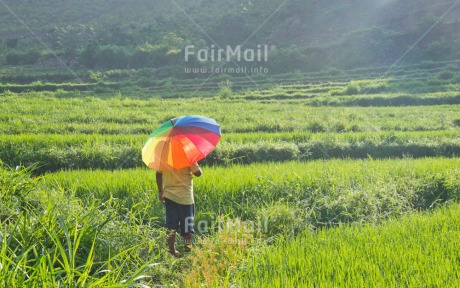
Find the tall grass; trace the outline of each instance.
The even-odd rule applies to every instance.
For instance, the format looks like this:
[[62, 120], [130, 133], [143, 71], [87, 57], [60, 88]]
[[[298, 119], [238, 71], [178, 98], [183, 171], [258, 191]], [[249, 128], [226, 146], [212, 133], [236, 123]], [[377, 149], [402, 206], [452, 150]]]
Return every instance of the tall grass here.
[[460, 283], [460, 268], [458, 264], [460, 253], [458, 240], [460, 236], [460, 205], [456, 204], [431, 213], [415, 214], [398, 219], [391, 219], [378, 226], [368, 225], [345, 225], [340, 227], [312, 232], [307, 230], [294, 241], [280, 241], [274, 245], [257, 250], [248, 257], [246, 263], [230, 283], [242, 287], [457, 287]]
[[[248, 165], [234, 165], [227, 167], [204, 167], [204, 176], [195, 180], [196, 201], [198, 214], [196, 219], [210, 221], [222, 215], [241, 218], [245, 220], [256, 220], [281, 207], [272, 220], [282, 225], [289, 215], [284, 212], [291, 209], [304, 224], [312, 226], [332, 226], [346, 222], [368, 222], [377, 223], [383, 219], [421, 209], [429, 209], [449, 200], [458, 200], [460, 196], [459, 187], [460, 163], [458, 159], [437, 158], [433, 159], [370, 160], [343, 160], [254, 164]], [[118, 198], [129, 210], [140, 200], [144, 203], [138, 210], [142, 217], [161, 220], [164, 214], [161, 204], [156, 201], [156, 186], [153, 171], [146, 169], [117, 171], [77, 171], [59, 172], [43, 176], [46, 184], [52, 187], [56, 185], [72, 188], [82, 199], [94, 197], [100, 199]], [[296, 223], [288, 220], [287, 232], [297, 229]], [[276, 223], [271, 227], [277, 230]]]
[[58, 98], [53, 92], [30, 92], [32, 93], [3, 95], [0, 104], [0, 132], [4, 134], [42, 133], [60, 134], [64, 133], [95, 134], [139, 134], [148, 135], [161, 123], [170, 118], [188, 114], [205, 115], [216, 119], [221, 126], [224, 133], [263, 132], [291, 132], [295, 131], [334, 132], [412, 131], [454, 130], [458, 128], [453, 121], [458, 118], [460, 107], [456, 105], [448, 105], [412, 107], [308, 107], [301, 100], [271, 101], [251, 101], [210, 98], [166, 99], [153, 98], [144, 100], [128, 98], [121, 99], [114, 94], [112, 98], [103, 99], [95, 97]]
[[[202, 162], [209, 165], [227, 165], [233, 163], [250, 163], [259, 162], [324, 159], [339, 158], [394, 158], [410, 156], [416, 158], [434, 156], [454, 157], [460, 155], [460, 139], [456, 131], [435, 131], [431, 132], [403, 132], [317, 133], [299, 132], [224, 134], [216, 150]], [[140, 151], [146, 137], [142, 135], [49, 135], [44, 134], [32, 135], [4, 135], [0, 140], [0, 159], [12, 166], [37, 164], [36, 173], [48, 172], [63, 169], [115, 169], [143, 167], [140, 155]]]
[[164, 240], [165, 234], [152, 223], [145, 221], [140, 222], [134, 211], [121, 208], [118, 200], [113, 198], [108, 199], [104, 202], [94, 198], [85, 203], [69, 189], [43, 189], [41, 178], [32, 178], [27, 170], [12, 170], [3, 166], [0, 170], [1, 176], [1, 208], [9, 214], [2, 213], [0, 236], [0, 284], [5, 287], [106, 287], [131, 287], [146, 281], [152, 283], [164, 278], [164, 274], [157, 265], [161, 259], [162, 264], [169, 265], [167, 260], [163, 260]]
[[[3, 93], [0, 100], [0, 159], [17, 169], [0, 166], [0, 287], [129, 287], [147, 285], [265, 287], [344, 286], [457, 286], [459, 281], [457, 233], [459, 229], [458, 204], [434, 213], [404, 217], [412, 212], [433, 209], [444, 204], [460, 200], [459, 124], [458, 85], [439, 74], [437, 78], [414, 89], [414, 82], [382, 81], [338, 82], [278, 86], [271, 89], [241, 92], [235, 85], [235, 92], [223, 96], [184, 97], [178, 101], [177, 95], [188, 96], [189, 92], [168, 92], [164, 98], [143, 92], [140, 96], [128, 97], [122, 92], [99, 95], [74, 91]], [[221, 220], [245, 228], [259, 221], [265, 221], [261, 231], [254, 233], [238, 230], [218, 231], [212, 226], [198, 232], [197, 249], [184, 259], [176, 260], [165, 253], [164, 206], [157, 199], [155, 173], [145, 168], [140, 159], [140, 150], [146, 136], [161, 123], [170, 118], [187, 114], [200, 114], [215, 118], [222, 125], [223, 137], [217, 148], [203, 163], [204, 176], [195, 180], [197, 212], [196, 223], [211, 224]], [[38, 82], [29, 86], [44, 89], [73, 89], [75, 85], [42, 85]], [[360, 107], [413, 105], [409, 107]], [[32, 166], [34, 170], [22, 169], [21, 165]], [[449, 158], [415, 158], [428, 156]]]

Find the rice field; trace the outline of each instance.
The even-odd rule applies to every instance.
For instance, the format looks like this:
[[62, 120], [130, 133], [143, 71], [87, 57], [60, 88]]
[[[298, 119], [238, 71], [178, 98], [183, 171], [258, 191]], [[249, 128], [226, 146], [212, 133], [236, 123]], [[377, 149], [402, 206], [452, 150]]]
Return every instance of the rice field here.
[[[266, 162], [300, 161], [322, 159], [365, 159], [370, 157], [376, 159], [408, 157], [416, 158], [427, 157], [452, 157], [460, 155], [460, 139], [456, 131], [407, 132], [362, 132], [330, 133], [295, 132], [265, 133], [238, 133], [224, 134], [219, 145], [213, 153], [202, 161], [203, 165], [219, 165], [244, 164]], [[22, 134], [20, 135], [4, 135], [0, 140], [0, 158], [7, 164], [13, 167], [35, 163], [39, 166], [35, 171], [39, 173], [57, 171], [61, 169], [105, 169], [138, 168], [144, 166], [139, 156], [139, 152], [145, 140], [145, 135], [104, 135], [68, 134], [64, 135], [50, 134]]]
[[[212, 167], [202, 168], [207, 176], [195, 179], [196, 203], [200, 207], [197, 218], [208, 217], [217, 217], [224, 215], [255, 221], [263, 209], [272, 208], [281, 203], [298, 212], [297, 216], [307, 213], [302, 222], [316, 227], [336, 225], [340, 223], [357, 222], [370, 222], [375, 223], [390, 216], [404, 214], [422, 209], [430, 209], [446, 201], [456, 201], [460, 199], [460, 160], [456, 158], [425, 158], [423, 159], [365, 160], [340, 160], [278, 163], [257, 163], [249, 165], [234, 165], [226, 167]], [[116, 197], [128, 210], [140, 199], [144, 199], [149, 210], [148, 214], [159, 219], [164, 219], [163, 209], [156, 199], [155, 174], [147, 168], [112, 171], [101, 170], [63, 171], [44, 175], [44, 181], [50, 190], [57, 187], [71, 191], [89, 205], [94, 198], [104, 200]]]
[[[457, 85], [444, 86], [437, 91], [396, 90], [389, 79], [380, 81], [330, 82], [308, 85], [281, 85], [263, 90], [242, 90], [226, 96], [216, 94], [203, 96], [190, 93], [179, 100], [172, 95], [107, 93], [103, 95], [73, 91], [0, 93], [0, 248], [0, 282], [6, 287], [123, 287], [169, 285], [173, 287], [407, 287], [456, 287], [460, 282], [459, 258], [460, 142], [460, 118]], [[203, 176], [194, 180], [197, 209], [195, 251], [176, 260], [166, 252], [163, 205], [158, 202], [154, 172], [144, 167], [140, 158], [140, 151], [148, 135], [161, 123], [170, 118], [188, 114], [197, 114], [215, 118], [222, 127], [223, 135], [217, 149], [202, 161]], [[349, 87], [360, 86], [359, 94], [351, 94]]]
[[[39, 133], [54, 134], [149, 134], [154, 127], [177, 115], [187, 115], [191, 114], [206, 115], [215, 119], [221, 124], [223, 133], [313, 132], [317, 133], [344, 132], [414, 131], [458, 131], [460, 109], [458, 105], [440, 105], [397, 107], [362, 107], [358, 105], [351, 107], [332, 107], [325, 105], [313, 107], [301, 101], [245, 101], [237, 98], [230, 100], [213, 97], [193, 97], [181, 99], [164, 99], [160, 98], [134, 99], [118, 95], [108, 98], [81, 96], [64, 92], [34, 92], [19, 94], [10, 92], [1, 96], [0, 107], [1, 111], [0, 130], [1, 134], [35, 134]], [[59, 93], [67, 93], [73, 97], [58, 97]], [[322, 97], [335, 98], [327, 95]]]
[[314, 232], [306, 230], [294, 241], [281, 241], [273, 246], [248, 256], [247, 263], [242, 271], [238, 271], [236, 278], [236, 286], [247, 287], [439, 287], [457, 287], [460, 283], [460, 251], [458, 241], [460, 234], [460, 206], [457, 204], [448, 206], [433, 213], [423, 213], [406, 216], [401, 219], [391, 219], [377, 226], [357, 224]]

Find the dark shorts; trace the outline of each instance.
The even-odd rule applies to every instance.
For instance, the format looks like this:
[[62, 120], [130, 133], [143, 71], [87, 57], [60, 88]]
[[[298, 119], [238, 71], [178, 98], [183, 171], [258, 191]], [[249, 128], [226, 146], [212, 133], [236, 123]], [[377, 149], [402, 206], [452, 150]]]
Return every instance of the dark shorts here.
[[181, 236], [184, 236], [194, 232], [194, 215], [195, 213], [194, 208], [194, 204], [188, 205], [179, 204], [169, 199], [165, 198], [166, 221], [165, 228], [173, 230], [180, 231]]

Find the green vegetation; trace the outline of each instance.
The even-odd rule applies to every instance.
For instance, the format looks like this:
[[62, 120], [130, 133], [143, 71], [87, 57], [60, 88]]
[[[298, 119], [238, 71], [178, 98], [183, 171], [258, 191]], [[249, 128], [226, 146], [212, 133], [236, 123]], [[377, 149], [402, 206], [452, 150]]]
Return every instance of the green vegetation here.
[[[141, 0], [131, 3], [119, 0], [109, 2], [101, 0], [68, 1], [63, 3], [42, 0], [23, 3], [16, 1], [3, 1], [0, 21], [0, 34], [4, 40], [0, 43], [0, 63], [4, 65], [24, 65], [37, 64], [51, 66], [67, 65], [99, 70], [112, 69], [135, 69], [152, 68], [156, 77], [193, 78], [208, 76], [184, 73], [184, 67], [212, 67], [211, 63], [200, 62], [196, 53], [184, 64], [185, 46], [194, 44], [195, 50], [216, 48], [245, 44], [243, 48], [256, 49], [259, 44], [277, 48], [268, 50], [271, 61], [261, 63], [269, 69], [271, 75], [295, 71], [308, 72], [341, 70], [392, 65], [424, 32], [436, 23], [429, 36], [409, 55], [402, 60], [402, 64], [419, 64], [425, 61], [458, 61], [459, 42], [459, 22], [454, 16], [459, 11], [456, 6], [447, 17], [440, 17], [453, 4], [449, 0], [440, 0], [435, 3], [425, 0], [414, 3], [385, 2], [378, 5], [362, 0], [348, 2], [334, 1], [319, 3], [312, 1], [269, 1], [265, 0], [249, 1], [230, 0], [222, 3], [206, 0], [164, 2]], [[226, 68], [236, 67], [232, 62], [224, 63]], [[19, 15], [22, 23], [14, 16]]]
[[[314, 263], [322, 263], [322, 257], [344, 257], [341, 253], [331, 255], [328, 251], [340, 243], [341, 251], [359, 251], [353, 245], [365, 245], [371, 240], [376, 245], [357, 253], [375, 253], [377, 259], [392, 259], [385, 242], [380, 243], [376, 235], [382, 235], [395, 245], [404, 240], [407, 245], [424, 245], [421, 239], [438, 239], [427, 233], [436, 233], [447, 245], [428, 245], [433, 252], [421, 253], [420, 257], [442, 253], [450, 255], [456, 251], [453, 231], [457, 231], [455, 214], [446, 214], [450, 219], [436, 222], [439, 228], [432, 228], [424, 219], [431, 216], [415, 216], [418, 222], [399, 221], [395, 224], [384, 222], [423, 209], [432, 209], [446, 202], [458, 201], [460, 196], [460, 164], [458, 159], [439, 159], [369, 160], [351, 161], [347, 160], [261, 164], [241, 166], [206, 168], [206, 177], [196, 179], [197, 204], [200, 208], [196, 219], [199, 233], [198, 249], [185, 260], [195, 263], [191, 268], [184, 262], [175, 263], [167, 256], [161, 227], [165, 213], [156, 199], [153, 171], [147, 169], [108, 171], [63, 171], [31, 179], [27, 171], [2, 168], [2, 235], [10, 235], [3, 238], [2, 261], [3, 272], [0, 276], [7, 285], [27, 285], [41, 279], [52, 285], [98, 285], [113, 283], [165, 283], [185, 281], [193, 286], [198, 283], [225, 283], [242, 280], [245, 286], [257, 287], [259, 282], [272, 281], [286, 277], [287, 282], [305, 278], [289, 277], [281, 273], [312, 273], [308, 279], [321, 278], [325, 281], [337, 281], [346, 285], [350, 279], [343, 275], [332, 279], [324, 276], [321, 269], [280, 270], [267, 280], [264, 267], [275, 265], [281, 254], [299, 255], [288, 262], [296, 267], [316, 267]], [[450, 260], [444, 260], [439, 268], [428, 273], [426, 266], [431, 262], [421, 261], [415, 269], [430, 279], [435, 279], [441, 270], [453, 276], [450, 283], [459, 277]], [[379, 226], [355, 228], [346, 226], [320, 232], [317, 236], [303, 231], [323, 227], [331, 227], [351, 223], [370, 223]], [[391, 272], [394, 268], [383, 266], [385, 272], [408, 281], [419, 281], [408, 274], [399, 275]], [[221, 279], [217, 276], [224, 272], [228, 265], [234, 265], [235, 275]], [[337, 265], [326, 265], [334, 271], [342, 271], [341, 263], [347, 263], [346, 258], [341, 258]], [[212, 232], [216, 221], [230, 224], [221, 231]], [[416, 236], [408, 236], [389, 233], [398, 229]], [[396, 264], [405, 267], [407, 259], [399, 257]], [[263, 248], [264, 243], [272, 243], [276, 249]], [[205, 275], [201, 274], [206, 267], [215, 272]], [[239, 261], [250, 257], [249, 266]], [[367, 258], [376, 265], [386, 265], [377, 261]], [[368, 281], [384, 281], [371, 277]], [[323, 238], [330, 239], [325, 247]], [[212, 254], [202, 252], [212, 248]], [[246, 277], [247, 273], [254, 273], [254, 277]]]
[[[144, 0], [0, 1], [0, 287], [311, 287], [322, 286], [345, 287], [459, 287], [460, 175], [460, 50], [458, 13], [460, 6], [450, 0], [390, 1], [317, 1], [285, 0], [225, 1], [193, 0], [160, 1]], [[141, 163], [141, 149], [148, 135], [165, 120], [190, 113], [214, 118], [222, 127], [222, 137], [217, 148], [200, 163], [205, 174], [194, 182], [197, 207], [194, 250], [178, 260], [167, 253], [164, 227], [164, 206], [158, 199], [154, 172]], [[199, 61], [198, 52], [227, 48], [268, 49], [268, 61]], [[262, 68], [263, 73], [206, 73], [210, 68], [228, 69], [237, 67]], [[186, 48], [190, 53], [185, 61]]]
[[[85, 169], [92, 168], [112, 169], [131, 168], [143, 166], [138, 155], [146, 136], [159, 124], [177, 115], [194, 114], [204, 114], [214, 118], [222, 125], [224, 135], [218, 149], [204, 161], [208, 164], [249, 163], [265, 161], [280, 161], [343, 158], [367, 158], [444, 156], [449, 157], [459, 155], [458, 120], [458, 106], [447, 99], [458, 99], [458, 92], [439, 92], [419, 94], [407, 94], [382, 92], [382, 94], [334, 95], [337, 87], [345, 87], [335, 82], [313, 85], [286, 85], [260, 91], [231, 92], [230, 83], [224, 85], [218, 97], [197, 97], [192, 95], [179, 101], [175, 99], [156, 97], [149, 98], [142, 92], [135, 98], [126, 96], [121, 93], [94, 96], [88, 93], [59, 91], [53, 92], [4, 93], [1, 103], [0, 131], [6, 134], [0, 141], [0, 155], [4, 162], [12, 166], [37, 163], [39, 172], [73, 168]], [[386, 81], [360, 80], [349, 85], [359, 85], [361, 93], [385, 85]], [[426, 102], [426, 106], [400, 107], [360, 107], [370, 105], [379, 106], [386, 103], [393, 105], [409, 104]], [[168, 110], [152, 113], [152, 107], [168, 107]], [[434, 103], [447, 103], [452, 105], [430, 105]]]
[[[81, 198], [77, 198], [70, 190], [56, 189], [45, 189], [41, 178], [31, 178], [28, 170], [12, 170], [3, 165], [0, 169], [1, 228], [0, 233], [0, 283], [6, 287], [33, 287], [38, 284], [53, 287], [98, 287], [118, 283], [118, 287], [127, 287], [137, 282], [136, 278], [155, 270], [163, 255], [160, 251], [164, 235], [159, 229], [151, 229], [151, 223], [140, 223], [134, 209], [127, 211], [122, 208], [116, 199], [94, 199], [91, 203], [87, 202], [83, 203]], [[155, 272], [158, 278], [160, 273]]]
[[350, 287], [400, 286], [411, 287], [429, 286], [436, 287], [454, 287], [459, 285], [460, 281], [458, 238], [460, 234], [460, 206], [456, 204], [432, 213], [423, 213], [387, 221], [378, 226], [357, 224], [341, 226], [337, 228], [317, 231], [306, 231], [294, 241], [279, 241], [275, 247], [271, 246], [250, 255], [244, 268], [237, 273], [235, 285], [245, 287], [308, 287], [327, 286]]
[[[459, 105], [445, 105], [397, 107], [329, 107], [326, 102], [336, 101], [336, 96], [322, 95], [316, 99], [318, 107], [311, 107], [310, 102], [299, 99], [278, 100], [274, 97], [255, 101], [237, 97], [233, 99], [217, 99], [213, 97], [191, 97], [180, 99], [163, 99], [154, 97], [147, 99], [133, 99], [120, 93], [112, 93], [110, 98], [100, 98], [72, 92], [53, 92], [7, 93], [2, 96], [0, 107], [2, 112], [0, 120], [0, 132], [7, 134], [38, 133], [119, 134], [148, 134], [157, 125], [176, 115], [195, 114], [205, 114], [215, 118], [223, 127], [223, 133], [262, 132], [295, 132], [300, 131], [323, 132], [351, 132], [456, 130], [459, 111]], [[458, 98], [454, 92], [431, 93], [427, 98]], [[161, 109], [152, 113], [152, 107], [168, 107], [168, 110]], [[425, 95], [414, 95], [419, 101], [423, 101]], [[326, 104], [321, 104], [321, 99], [325, 99]]]
[[[28, 285], [39, 280], [48, 285], [86, 286], [93, 287], [116, 284], [122, 287], [138, 284], [152, 285], [169, 284], [188, 287], [241, 285], [253, 287], [282, 278], [294, 285], [311, 284], [296, 281], [304, 272], [289, 268], [292, 273], [282, 269], [268, 279], [261, 267], [276, 267], [283, 250], [309, 254], [309, 248], [295, 246], [301, 241], [331, 249], [358, 224], [376, 243], [375, 232], [384, 234], [391, 220], [410, 215], [416, 218], [419, 211], [431, 210], [451, 202], [459, 202], [460, 154], [458, 86], [447, 73], [435, 74], [442, 83], [406, 87], [404, 78], [367, 79], [267, 86], [258, 90], [235, 89], [236, 82], [221, 82], [220, 90], [210, 90], [204, 95], [185, 89], [176, 95], [169, 81], [169, 92], [147, 93], [144, 88], [129, 86], [122, 91], [110, 92], [111, 87], [98, 94], [90, 91], [106, 85], [99, 83], [89, 90], [53, 91], [4, 92], [0, 100], [0, 158], [3, 162], [1, 186], [2, 256], [0, 279], [6, 285]], [[196, 251], [177, 262], [166, 253], [163, 228], [164, 208], [157, 199], [154, 173], [141, 163], [140, 151], [148, 134], [161, 123], [173, 117], [186, 114], [203, 114], [216, 119], [222, 126], [223, 136], [217, 148], [202, 163], [206, 177], [196, 179], [197, 226], [201, 225], [196, 240]], [[327, 270], [309, 269], [308, 278], [339, 285], [354, 285], [349, 275], [361, 275], [361, 265], [343, 275], [339, 260], [336, 265], [327, 265]], [[372, 276], [367, 281], [391, 285], [400, 282], [416, 285], [419, 278], [391, 272], [408, 264], [400, 257], [391, 268], [369, 258], [380, 270], [393, 275], [385, 280]], [[416, 269], [426, 276], [427, 282], [442, 286], [433, 279], [446, 274], [452, 284], [459, 279], [449, 260], [440, 264], [445, 274], [425, 272], [430, 262], [423, 260]], [[318, 257], [288, 262], [296, 267], [318, 267], [328, 250], [316, 249]], [[359, 250], [366, 242], [360, 238], [342, 245], [359, 245], [344, 249]], [[377, 247], [373, 255], [378, 259], [395, 256]], [[451, 253], [452, 246], [446, 245], [431, 253]], [[447, 239], [450, 231], [443, 228], [438, 236]], [[403, 220], [398, 228], [411, 227], [410, 220]], [[322, 237], [333, 237], [327, 246], [322, 245]], [[95, 79], [104, 75], [94, 72], [89, 76]], [[420, 243], [415, 237], [408, 245]], [[36, 82], [35, 88], [48, 85]], [[248, 281], [248, 273], [255, 276]]]
[[[296, 216], [301, 224], [296, 221], [296, 225], [307, 225], [319, 226], [350, 222], [377, 222], [390, 216], [401, 215], [420, 209], [430, 209], [444, 202], [459, 199], [460, 163], [458, 159], [435, 158], [437, 159], [357, 160], [344, 160], [255, 164], [247, 165], [232, 165], [228, 167], [206, 167], [206, 176], [195, 180], [199, 218], [224, 215], [255, 221], [265, 208], [273, 207], [284, 202], [291, 211], [297, 211]], [[128, 209], [137, 203], [135, 199], [143, 199], [146, 203], [145, 207], [137, 209], [147, 210], [146, 215], [163, 219], [161, 204], [156, 201], [155, 174], [150, 170], [145, 168], [133, 170], [107, 171], [98, 170], [80, 171], [64, 171], [45, 175], [45, 181], [51, 188], [55, 185], [65, 190], [71, 190], [82, 199], [104, 199], [117, 198]]]
[[[442, 131], [440, 132], [375, 132], [353, 133], [319, 133], [285, 132], [269, 134], [249, 133], [228, 134], [224, 136], [216, 150], [204, 160], [202, 164], [213, 165], [227, 165], [233, 163], [249, 164], [257, 162], [349, 158], [428, 157], [452, 157], [460, 155], [460, 143], [457, 131]], [[134, 168], [144, 166], [140, 158], [140, 152], [145, 140], [145, 135], [72, 135], [38, 134], [4, 135], [0, 140], [0, 159], [12, 166], [37, 164], [35, 172], [55, 171], [62, 169], [111, 169]]]

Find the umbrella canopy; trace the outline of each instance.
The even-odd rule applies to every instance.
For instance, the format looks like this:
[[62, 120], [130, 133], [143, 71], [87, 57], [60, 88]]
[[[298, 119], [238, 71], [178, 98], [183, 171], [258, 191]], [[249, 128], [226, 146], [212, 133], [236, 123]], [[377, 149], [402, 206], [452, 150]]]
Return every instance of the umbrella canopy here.
[[189, 166], [198, 161], [206, 157], [216, 146], [220, 138], [221, 132], [220, 126], [213, 119], [201, 116], [183, 116], [169, 120], [156, 129], [148, 138], [142, 150], [142, 161], [149, 167], [157, 171], [176, 170]]

